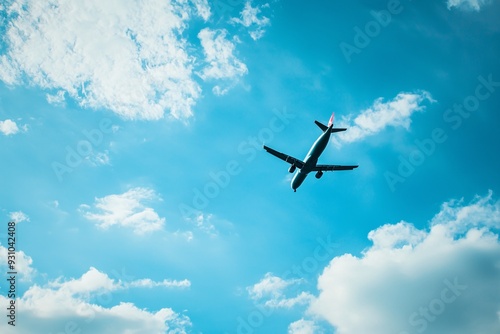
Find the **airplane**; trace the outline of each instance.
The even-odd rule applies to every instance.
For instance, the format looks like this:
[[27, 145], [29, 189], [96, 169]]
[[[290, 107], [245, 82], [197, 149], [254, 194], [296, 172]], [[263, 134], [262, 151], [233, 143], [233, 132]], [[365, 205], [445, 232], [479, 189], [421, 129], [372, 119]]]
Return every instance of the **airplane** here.
[[324, 171], [329, 171], [352, 170], [358, 167], [358, 165], [318, 165], [317, 163], [318, 159], [326, 147], [329, 141], [331, 133], [345, 131], [346, 128], [333, 128], [334, 116], [333, 112], [329, 120], [328, 127], [315, 119], [315, 123], [323, 132], [314, 143], [305, 157], [304, 161], [302, 161], [293, 157], [277, 151], [265, 145], [262, 146], [267, 152], [290, 164], [289, 171], [290, 173], [294, 173], [296, 169], [298, 169], [291, 182], [291, 188], [296, 192], [297, 188], [302, 184], [307, 176], [311, 172], [316, 172], [315, 177], [319, 180], [322, 176]]

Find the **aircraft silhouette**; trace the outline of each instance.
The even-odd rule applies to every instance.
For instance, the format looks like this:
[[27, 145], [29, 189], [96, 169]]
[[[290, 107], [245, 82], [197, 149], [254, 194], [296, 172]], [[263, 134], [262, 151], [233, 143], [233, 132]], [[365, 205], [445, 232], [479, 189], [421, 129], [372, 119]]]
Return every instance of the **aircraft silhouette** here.
[[327, 145], [329, 141], [331, 133], [345, 131], [347, 128], [333, 128], [334, 114], [333, 112], [327, 127], [315, 119], [315, 123], [323, 132], [313, 144], [303, 161], [290, 156], [263, 145], [263, 148], [269, 153], [291, 164], [288, 172], [293, 173], [298, 168], [291, 182], [291, 188], [296, 192], [297, 188], [301, 185], [310, 172], [316, 172], [315, 177], [318, 179], [322, 177], [324, 171], [352, 170], [358, 167], [358, 165], [318, 165], [317, 162]]

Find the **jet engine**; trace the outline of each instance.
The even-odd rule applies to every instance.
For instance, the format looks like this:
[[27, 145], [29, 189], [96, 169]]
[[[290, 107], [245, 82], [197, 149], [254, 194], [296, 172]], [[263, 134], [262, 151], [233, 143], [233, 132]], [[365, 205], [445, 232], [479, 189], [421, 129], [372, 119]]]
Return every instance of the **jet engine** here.
[[323, 173], [322, 171], [318, 171], [315, 175], [316, 178], [319, 179], [322, 177]]
[[296, 166], [292, 164], [289, 169], [289, 172], [292, 173], [295, 171], [296, 167]]

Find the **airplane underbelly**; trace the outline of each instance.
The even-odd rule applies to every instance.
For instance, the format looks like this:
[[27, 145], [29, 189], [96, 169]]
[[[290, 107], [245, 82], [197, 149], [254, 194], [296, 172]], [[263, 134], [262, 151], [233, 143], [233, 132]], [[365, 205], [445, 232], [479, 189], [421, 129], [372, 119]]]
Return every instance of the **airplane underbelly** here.
[[307, 174], [300, 171], [296, 173], [293, 178], [291, 184], [292, 189], [297, 189], [303, 182], [307, 176]]

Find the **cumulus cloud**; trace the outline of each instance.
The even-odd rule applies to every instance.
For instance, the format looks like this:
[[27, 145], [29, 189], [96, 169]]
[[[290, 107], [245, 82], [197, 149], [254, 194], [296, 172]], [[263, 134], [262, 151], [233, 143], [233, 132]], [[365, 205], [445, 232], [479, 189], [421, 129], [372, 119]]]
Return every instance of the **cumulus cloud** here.
[[[60, 91], [55, 95], [48, 96], [48, 101], [57, 102], [62, 100], [62, 91], [85, 107], [109, 109], [127, 119], [158, 119], [163, 117], [166, 109], [173, 118], [185, 118], [192, 115], [192, 109], [200, 94], [200, 86], [194, 81], [192, 68], [195, 59], [187, 53], [188, 47], [186, 39], [181, 37], [194, 11], [191, 3], [186, 1], [154, 0], [145, 2], [112, 0], [108, 1], [93, 0], [81, 2], [59, 0], [49, 1], [30, 1], [14, 0], [5, 10], [8, 23], [4, 37], [5, 53], [0, 56], [0, 79], [10, 85], [30, 84], [46, 89]], [[197, 11], [203, 18], [208, 17], [206, 1], [199, 0], [194, 2]]]
[[15, 134], [19, 132], [19, 129], [16, 123], [16, 122], [13, 121], [9, 119], [4, 120], [6, 121], [0, 121], [0, 132], [7, 136], [10, 135]]
[[[112, 279], [106, 274], [94, 268], [91, 268], [79, 278], [67, 280], [60, 278], [50, 282], [45, 286], [32, 285], [16, 302], [18, 318], [23, 320], [16, 323], [16, 334], [64, 332], [70, 330], [71, 332], [108, 333], [170, 333], [175, 334], [186, 333], [192, 324], [187, 316], [175, 312], [170, 308], [162, 308], [155, 312], [139, 308], [132, 303], [114, 303], [112, 292], [124, 288], [122, 282]], [[6, 322], [1, 322], [0, 331], [7, 332], [8, 326]], [[7, 305], [8, 301], [6, 297], [0, 296], [1, 305]]]
[[452, 200], [443, 204], [440, 211], [431, 219], [429, 229], [419, 229], [407, 222], [384, 225], [369, 233], [368, 238], [374, 243], [358, 257], [350, 254], [335, 257], [324, 270], [318, 280], [319, 296], [310, 303], [309, 313], [323, 318], [336, 328], [336, 334], [356, 334], [363, 333], [384, 334], [388, 333], [407, 334], [420, 333], [437, 334], [500, 333], [500, 291], [497, 286], [500, 279], [500, 245], [498, 231], [500, 227], [500, 201], [495, 201], [490, 191], [485, 197], [477, 196], [469, 203], [459, 200]]
[[411, 117], [414, 112], [425, 110], [424, 102], [435, 102], [427, 91], [417, 91], [419, 92], [407, 93], [401, 92], [393, 99], [384, 103], [382, 98], [378, 98], [371, 107], [362, 111], [357, 115], [344, 116], [336, 123], [336, 127], [348, 127], [347, 131], [338, 133], [334, 140], [337, 146], [342, 143], [348, 143], [361, 140], [368, 136], [373, 135], [383, 130], [388, 126], [397, 127], [402, 127], [408, 130], [411, 123]]
[[469, 10], [480, 11], [480, 10], [482, 6], [491, 2], [491, 0], [447, 0], [447, 5], [448, 9], [455, 7], [462, 9]]
[[317, 334], [322, 333], [319, 328], [315, 325], [314, 321], [301, 319], [299, 320], [294, 322], [290, 324], [288, 330], [288, 334]]
[[247, 288], [250, 298], [255, 301], [263, 303], [265, 307], [276, 308], [291, 308], [297, 305], [305, 305], [309, 303], [313, 296], [307, 292], [300, 292], [294, 297], [288, 297], [286, 292], [287, 288], [295, 286], [295, 287], [304, 281], [301, 279], [288, 279], [288, 280], [275, 276], [271, 273], [266, 273], [264, 277], [257, 283]]
[[265, 31], [264, 27], [270, 25], [270, 19], [263, 15], [260, 19], [258, 14], [261, 14], [263, 8], [269, 8], [269, 4], [265, 4], [261, 6], [252, 7], [251, 1], [247, 1], [241, 13], [240, 14], [240, 18], [232, 18], [231, 22], [243, 25], [244, 27], [249, 28], [249, 33], [252, 39], [257, 40], [264, 36]]
[[80, 206], [80, 210], [88, 220], [95, 221], [97, 226], [101, 228], [106, 229], [114, 225], [117, 225], [133, 229], [136, 234], [142, 234], [162, 229], [165, 222], [165, 218], [160, 218], [153, 208], [146, 206], [145, 202], [156, 200], [161, 200], [152, 189], [136, 187], [122, 194], [116, 194], [110, 195], [100, 198], [96, 198], [93, 211], [90, 206], [84, 204]]

